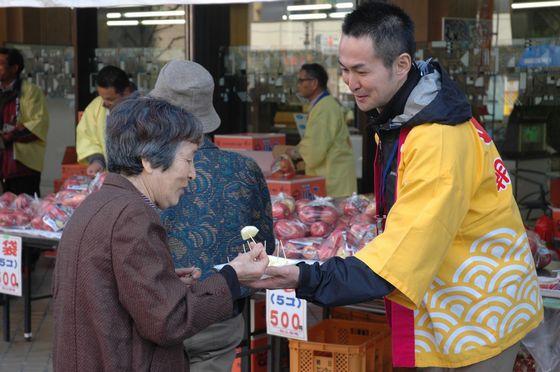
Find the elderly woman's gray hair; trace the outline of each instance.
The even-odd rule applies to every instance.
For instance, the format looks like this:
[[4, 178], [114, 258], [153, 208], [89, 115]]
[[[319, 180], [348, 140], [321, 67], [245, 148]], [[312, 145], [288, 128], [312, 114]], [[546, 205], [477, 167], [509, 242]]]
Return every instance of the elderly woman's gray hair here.
[[162, 168], [164, 172], [172, 165], [176, 152], [178, 144], [184, 141], [199, 144], [202, 140], [203, 136], [201, 123], [194, 116], [180, 108], [172, 105], [163, 100], [147, 97], [140, 97], [123, 101], [114, 108], [108, 118], [106, 132], [106, 148], [109, 171], [129, 176], [140, 174], [143, 170], [142, 159], [149, 161], [153, 168]]

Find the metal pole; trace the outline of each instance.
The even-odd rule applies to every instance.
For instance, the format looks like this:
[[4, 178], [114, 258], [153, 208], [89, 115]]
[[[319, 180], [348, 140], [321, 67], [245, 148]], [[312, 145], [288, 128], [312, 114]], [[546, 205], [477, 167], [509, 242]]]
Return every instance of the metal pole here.
[[24, 338], [27, 342], [32, 340], [31, 322], [31, 266], [30, 262], [31, 258], [31, 253], [33, 252], [33, 248], [27, 245], [26, 249], [23, 249], [24, 261], [24, 278], [25, 282], [24, 291]]

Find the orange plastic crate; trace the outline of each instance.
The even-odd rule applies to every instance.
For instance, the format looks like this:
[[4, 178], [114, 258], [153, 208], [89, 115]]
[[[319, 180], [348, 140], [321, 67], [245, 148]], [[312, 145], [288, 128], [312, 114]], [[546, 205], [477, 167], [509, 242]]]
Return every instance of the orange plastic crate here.
[[389, 342], [389, 333], [387, 327], [382, 324], [336, 319], [327, 319], [308, 330], [308, 341], [290, 340], [289, 344], [290, 350], [290, 372], [326, 372], [383, 371], [383, 356], [386, 342]]

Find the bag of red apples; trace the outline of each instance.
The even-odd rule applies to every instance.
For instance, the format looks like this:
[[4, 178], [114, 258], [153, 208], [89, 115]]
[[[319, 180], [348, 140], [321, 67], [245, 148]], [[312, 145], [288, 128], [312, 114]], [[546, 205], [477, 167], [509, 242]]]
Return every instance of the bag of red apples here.
[[375, 223], [375, 204], [365, 197], [355, 194], [340, 201], [336, 207], [331, 198], [317, 198], [313, 200], [303, 200], [294, 201], [291, 197], [281, 194], [273, 198], [272, 203], [274, 221], [274, 231], [277, 239], [282, 241], [285, 252], [277, 252], [281, 254], [286, 254], [288, 258], [324, 260], [336, 255], [343, 257], [351, 256], [362, 248], [378, 234]]
[[93, 180], [86, 176], [74, 176], [67, 179], [64, 183], [61, 191], [55, 194], [50, 194], [43, 198], [33, 197], [26, 194], [21, 194], [17, 196], [13, 193], [7, 192], [0, 196], [0, 226], [11, 228], [29, 228], [47, 231], [58, 231], [62, 230], [70, 218], [73, 212], [91, 192], [98, 190], [105, 177], [104, 173], [96, 176]]

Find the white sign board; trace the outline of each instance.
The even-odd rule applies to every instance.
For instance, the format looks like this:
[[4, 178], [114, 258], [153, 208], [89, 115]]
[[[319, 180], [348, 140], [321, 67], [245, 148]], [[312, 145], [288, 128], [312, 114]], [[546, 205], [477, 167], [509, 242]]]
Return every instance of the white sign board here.
[[279, 290], [266, 290], [266, 311], [267, 333], [271, 335], [307, 341], [307, 301], [297, 298], [293, 289], [281, 289]]
[[22, 296], [22, 264], [22, 241], [21, 237], [6, 235], [0, 235], [0, 293], [2, 293], [14, 296]]

